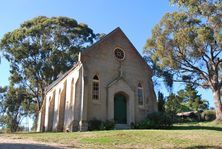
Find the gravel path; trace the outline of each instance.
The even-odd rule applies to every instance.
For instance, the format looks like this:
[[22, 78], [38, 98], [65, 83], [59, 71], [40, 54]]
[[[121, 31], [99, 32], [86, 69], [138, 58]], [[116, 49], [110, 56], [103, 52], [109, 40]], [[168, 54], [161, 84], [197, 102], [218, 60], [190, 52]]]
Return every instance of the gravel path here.
[[68, 149], [73, 148], [75, 147], [71, 147], [60, 144], [52, 143], [39, 142], [31, 140], [27, 140], [19, 138], [11, 138], [10, 136], [10, 138], [3, 136], [0, 135], [0, 149]]

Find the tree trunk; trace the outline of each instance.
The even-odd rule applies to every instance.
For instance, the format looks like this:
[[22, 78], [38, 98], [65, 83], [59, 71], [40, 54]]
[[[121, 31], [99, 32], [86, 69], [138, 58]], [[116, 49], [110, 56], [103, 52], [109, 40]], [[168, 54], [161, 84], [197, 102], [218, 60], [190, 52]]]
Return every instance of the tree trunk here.
[[218, 90], [214, 90], [213, 93], [214, 102], [216, 110], [216, 120], [218, 121], [222, 121], [222, 106], [220, 96], [220, 89], [216, 89]]

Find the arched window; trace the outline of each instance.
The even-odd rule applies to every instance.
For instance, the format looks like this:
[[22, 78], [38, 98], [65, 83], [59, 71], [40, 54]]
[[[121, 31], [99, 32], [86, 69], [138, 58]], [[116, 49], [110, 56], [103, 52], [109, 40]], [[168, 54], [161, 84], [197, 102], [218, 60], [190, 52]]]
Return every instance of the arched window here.
[[143, 88], [141, 84], [142, 83], [139, 83], [137, 88], [138, 96], [138, 103], [139, 105], [143, 105]]
[[93, 78], [92, 87], [92, 99], [95, 100], [99, 100], [99, 79], [97, 75], [96, 74]]

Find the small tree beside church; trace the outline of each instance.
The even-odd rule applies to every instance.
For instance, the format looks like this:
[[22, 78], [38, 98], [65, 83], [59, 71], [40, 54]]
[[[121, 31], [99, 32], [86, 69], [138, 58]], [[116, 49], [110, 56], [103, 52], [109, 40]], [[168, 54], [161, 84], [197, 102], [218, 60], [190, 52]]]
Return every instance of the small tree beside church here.
[[208, 101], [204, 100], [205, 99], [202, 99], [201, 95], [198, 94], [198, 92], [195, 87], [194, 87], [189, 84], [187, 84], [184, 90], [182, 90], [178, 91], [178, 96], [183, 99], [183, 101], [187, 107], [189, 109], [195, 111], [203, 110], [207, 110], [209, 106], [209, 105]]
[[30, 113], [34, 113], [34, 105], [29, 102], [33, 99], [32, 98], [25, 88], [21, 86], [16, 86], [18, 87], [13, 86], [13, 84], [11, 84], [7, 87], [0, 87], [0, 127], [5, 128], [10, 132], [15, 132], [19, 129], [22, 119]]
[[209, 106], [209, 102], [203, 99], [202, 99], [201, 95], [198, 94], [198, 92], [195, 87], [194, 87], [189, 84], [187, 84], [185, 88], [178, 91], [177, 94], [171, 93], [167, 98], [166, 105], [165, 103], [166, 112], [175, 113], [194, 111], [198, 112], [199, 111], [208, 110]]

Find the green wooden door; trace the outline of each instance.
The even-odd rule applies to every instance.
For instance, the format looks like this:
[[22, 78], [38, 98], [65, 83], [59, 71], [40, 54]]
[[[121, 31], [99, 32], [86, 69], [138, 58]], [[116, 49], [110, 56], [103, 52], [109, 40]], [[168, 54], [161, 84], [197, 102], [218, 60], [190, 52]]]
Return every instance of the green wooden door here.
[[117, 124], [126, 124], [127, 119], [126, 110], [127, 112], [126, 100], [125, 96], [121, 94], [116, 94], [114, 98], [114, 119]]

